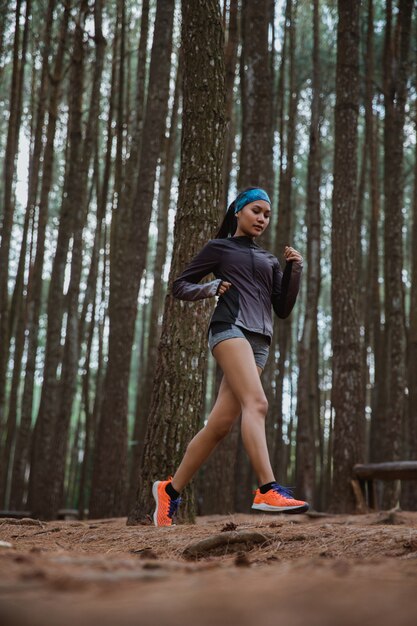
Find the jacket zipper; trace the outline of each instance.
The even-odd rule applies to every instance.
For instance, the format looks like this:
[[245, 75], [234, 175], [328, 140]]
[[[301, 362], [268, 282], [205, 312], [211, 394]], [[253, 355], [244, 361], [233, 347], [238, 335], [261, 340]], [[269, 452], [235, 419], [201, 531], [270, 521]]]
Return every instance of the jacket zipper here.
[[[261, 296], [261, 289], [257, 286], [258, 295], [261, 306], [262, 315], [263, 331], [265, 334], [265, 326], [264, 313], [262, 301]], [[254, 282], [256, 283], [255, 270], [255, 268], [254, 253], [252, 248], [249, 248], [251, 257], [252, 269], [252, 273]]]

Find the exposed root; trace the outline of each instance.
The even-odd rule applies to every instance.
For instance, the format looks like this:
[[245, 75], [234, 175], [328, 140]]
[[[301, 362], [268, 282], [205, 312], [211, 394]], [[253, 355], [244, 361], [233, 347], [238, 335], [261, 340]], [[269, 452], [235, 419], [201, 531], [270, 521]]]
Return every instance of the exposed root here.
[[183, 556], [189, 559], [195, 559], [202, 558], [209, 555], [224, 555], [233, 552], [240, 552], [250, 550], [256, 546], [268, 545], [274, 540], [273, 536], [264, 533], [244, 531], [226, 531], [219, 534], [202, 540], [187, 546], [183, 552]]

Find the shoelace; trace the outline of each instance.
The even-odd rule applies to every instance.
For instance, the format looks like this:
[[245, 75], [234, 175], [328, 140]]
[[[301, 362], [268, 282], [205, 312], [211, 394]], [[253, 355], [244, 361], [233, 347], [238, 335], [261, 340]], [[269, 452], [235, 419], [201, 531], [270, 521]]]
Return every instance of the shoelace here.
[[284, 487], [276, 483], [272, 486], [272, 490], [273, 490], [279, 494], [287, 498], [293, 499], [293, 489], [291, 488]]
[[170, 498], [170, 502], [169, 506], [168, 517], [172, 518], [173, 516], [177, 511], [178, 507], [182, 501], [182, 497], [178, 497], [180, 498], [174, 499]]

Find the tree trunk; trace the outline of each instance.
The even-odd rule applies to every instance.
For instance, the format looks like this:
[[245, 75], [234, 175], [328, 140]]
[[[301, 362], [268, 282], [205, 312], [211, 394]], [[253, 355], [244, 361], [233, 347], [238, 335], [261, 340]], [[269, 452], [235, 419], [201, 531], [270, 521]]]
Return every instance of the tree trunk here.
[[[271, 344], [269, 357], [263, 375], [263, 384], [269, 404], [269, 413], [272, 419], [267, 419], [266, 426], [267, 441], [272, 460], [272, 466], [277, 469], [278, 479], [282, 481], [285, 473], [286, 461], [284, 457], [285, 452], [283, 442], [282, 398], [280, 389], [276, 385], [279, 370], [276, 362], [278, 351], [278, 334], [277, 321], [274, 317], [274, 333]], [[282, 179], [283, 160], [285, 149], [284, 120], [286, 73], [288, 45], [288, 34], [292, 11], [292, 0], [286, 0], [284, 15], [283, 38], [276, 93], [274, 93], [273, 106], [273, 130], [278, 132], [279, 138], [279, 184]], [[282, 233], [283, 211], [286, 207], [282, 203], [275, 217], [274, 214], [270, 228], [276, 231], [269, 237], [274, 243], [278, 236], [278, 220], [280, 220], [280, 231], [286, 243], [289, 239], [289, 233]], [[280, 197], [277, 202], [280, 203]]]
[[361, 432], [362, 362], [360, 350], [360, 330], [358, 304], [357, 268], [359, 256], [357, 230], [357, 126], [359, 99], [359, 14], [360, 2], [356, 0], [338, 0], [339, 18], [337, 36], [334, 176], [332, 230], [332, 340], [333, 362], [332, 404], [335, 414], [333, 453], [333, 479], [331, 509], [337, 512], [353, 512], [356, 507], [350, 481], [353, 464], [364, 461], [364, 443], [361, 439]]
[[[3, 62], [4, 52], [4, 36], [7, 31], [8, 25], [8, 12], [10, 8], [8, 2], [3, 2], [0, 6], [0, 88], [3, 87], [2, 83], [4, 66]], [[1, 221], [2, 215], [0, 210], [0, 219]]]
[[[98, 426], [103, 397], [104, 373], [103, 375], [104, 363], [103, 347], [104, 339], [104, 329], [106, 318], [106, 310], [104, 310], [101, 316], [98, 313], [98, 346], [97, 369], [94, 383], [95, 394], [91, 417], [91, 423], [87, 422], [89, 418], [88, 410], [87, 406], [88, 402], [88, 382], [85, 378], [83, 388], [84, 402], [86, 414], [86, 439], [84, 451], [83, 463], [81, 471], [80, 484], [79, 511], [80, 519], [83, 519], [87, 500], [87, 495], [90, 491], [92, 468], [92, 461], [94, 444], [97, 438]], [[105, 303], [105, 288], [107, 277], [107, 269], [108, 261], [105, 254], [103, 262], [103, 269], [101, 289], [101, 302]], [[103, 250], [106, 250], [107, 242], [106, 227], [104, 222]], [[87, 346], [87, 359], [89, 354], [89, 343]], [[92, 325], [95, 316], [93, 311], [92, 318]]]
[[68, 446], [70, 450], [68, 457], [69, 464], [68, 471], [68, 485], [66, 491], [66, 496], [63, 500], [62, 504], [64, 508], [75, 508], [75, 504], [77, 501], [77, 496], [79, 480], [78, 479], [79, 467], [80, 437], [82, 426], [82, 411], [80, 406], [72, 442], [69, 442]]
[[314, 0], [313, 30], [314, 34], [312, 96], [309, 153], [307, 179], [307, 205], [306, 214], [307, 236], [307, 291], [304, 324], [302, 336], [299, 346], [299, 371], [297, 397], [297, 437], [296, 460], [296, 479], [297, 497], [305, 499], [313, 504], [315, 500], [315, 464], [316, 453], [315, 449], [316, 433], [319, 441], [321, 431], [316, 429], [319, 422], [317, 398], [319, 394], [317, 364], [317, 318], [321, 276], [320, 267], [320, 192], [321, 167], [320, 146], [320, 72], [319, 49], [319, 0]]
[[116, 206], [120, 206], [120, 202], [123, 176], [123, 157], [125, 140], [124, 134], [126, 123], [125, 100], [125, 82], [126, 46], [125, 37], [126, 39], [126, 3], [122, 0], [117, 0], [116, 40], [119, 49], [118, 78], [117, 108], [116, 119], [116, 156], [114, 166], [114, 194], [116, 198]]
[[[107, 209], [112, 158], [113, 136], [112, 126], [114, 117], [115, 104], [117, 85], [116, 77], [117, 61], [117, 35], [113, 42], [113, 53], [108, 116], [106, 127], [106, 145], [102, 180], [100, 180], [99, 169], [99, 144], [96, 148], [97, 206], [97, 222], [90, 269], [81, 319], [85, 321], [87, 308], [91, 304], [92, 308], [90, 329], [88, 333], [87, 350], [84, 369], [85, 373], [82, 379], [82, 401], [84, 406], [85, 420], [85, 438], [82, 465], [81, 464], [78, 507], [80, 519], [83, 519], [89, 490], [91, 475], [91, 461], [94, 448], [94, 432], [98, 417], [101, 400], [102, 377], [101, 373], [103, 361], [102, 353], [103, 329], [103, 322], [97, 319], [99, 340], [97, 373], [95, 383], [95, 399], [94, 406], [90, 408], [90, 382], [91, 378], [90, 365], [91, 349], [95, 325], [96, 311], [96, 304], [101, 250], [105, 250], [105, 221]], [[106, 261], [105, 254], [103, 254], [103, 267], [102, 286], [106, 280]], [[80, 338], [84, 337], [84, 330], [82, 322], [80, 328]], [[96, 128], [98, 145], [99, 143], [100, 128]], [[105, 296], [101, 293], [101, 302], [105, 302]]]
[[268, 42], [269, 14], [268, 8], [269, 0], [261, 0], [254, 2], [243, 0], [242, 7], [242, 48], [240, 68], [242, 112], [242, 131], [239, 176], [238, 183], [239, 189], [252, 185], [262, 187], [272, 196], [273, 192], [273, 156], [272, 152], [273, 142], [272, 119], [272, 78], [270, 70]]
[[[385, 210], [384, 233], [385, 324], [385, 356], [387, 377], [385, 383], [387, 391], [383, 446], [384, 460], [389, 461], [401, 460], [403, 451], [403, 431], [406, 402], [405, 390], [407, 385], [406, 368], [406, 342], [403, 273], [403, 191], [404, 187], [403, 156], [405, 108], [407, 93], [408, 61], [413, 0], [400, 0], [395, 34], [392, 25], [392, 4], [390, 0], [387, 3], [387, 11], [384, 74], [384, 100], [385, 112], [384, 135], [384, 203]], [[385, 486], [382, 507], [387, 508], [394, 506], [397, 498], [395, 483]]]
[[17, 437], [13, 469], [10, 507], [18, 509], [24, 505], [23, 496], [30, 441], [30, 434], [32, 418], [33, 394], [38, 342], [39, 321], [41, 306], [42, 280], [45, 246], [46, 227], [48, 218], [49, 196], [53, 181], [53, 166], [55, 157], [54, 144], [59, 103], [61, 95], [61, 84], [63, 76], [63, 65], [66, 47], [67, 35], [71, 4], [67, 3], [62, 18], [59, 36], [59, 42], [52, 74], [48, 108], [48, 122], [46, 134], [46, 141], [43, 158], [43, 167], [38, 216], [36, 253], [28, 284], [26, 329], [27, 335], [27, 351], [24, 386], [22, 399], [21, 418]]
[[[20, 303], [17, 324], [17, 333], [13, 355], [13, 370], [11, 387], [8, 405], [7, 428], [7, 432], [5, 442], [0, 460], [0, 504], [6, 509], [8, 508], [9, 494], [8, 486], [9, 482], [9, 476], [12, 462], [17, 427], [18, 407], [18, 393], [20, 384], [22, 360], [24, 346], [25, 302], [25, 298]], [[21, 244], [26, 247], [26, 241]]]
[[[217, 223], [221, 187], [225, 115], [223, 36], [218, 1], [210, 0], [197, 6], [190, 0], [184, 0], [182, 6], [182, 46], [184, 63], [183, 116], [179, 197], [174, 236], [174, 250], [169, 281], [170, 285], [191, 258], [209, 238]], [[152, 481], [173, 471], [182, 458], [186, 446], [198, 427], [203, 400], [204, 372], [207, 351], [205, 329], [212, 307], [209, 301], [190, 303], [177, 301], [170, 294], [166, 297], [163, 326], [141, 473], [136, 505], [128, 517], [128, 524], [136, 524], [154, 508], [150, 487]], [[187, 498], [183, 516], [191, 522], [194, 517], [194, 500], [191, 489], [186, 489]]]
[[10, 99], [10, 110], [4, 164], [4, 183], [3, 218], [1, 226], [0, 261], [0, 344], [3, 348], [0, 352], [0, 426], [3, 426], [6, 394], [6, 376], [9, 353], [10, 338], [9, 331], [9, 297], [8, 293], [9, 267], [9, 256], [14, 210], [13, 184], [16, 158], [18, 151], [22, 104], [22, 93], [24, 81], [24, 77], [31, 8], [31, 0], [26, 0], [26, 13], [23, 34], [21, 58], [19, 60], [20, 40], [20, 16], [22, 4], [22, 0], [16, 0], [16, 14], [13, 50], [13, 63]]
[[[406, 460], [417, 460], [417, 248], [415, 244], [412, 247], [410, 307], [408, 341], [408, 380], [409, 398], [407, 416], [408, 417], [405, 432], [406, 441], [405, 444], [405, 454]], [[412, 235], [411, 240], [417, 243], [417, 146], [416, 144], [414, 167], [414, 186], [412, 216]], [[417, 503], [415, 495], [415, 484], [403, 484], [401, 502], [402, 507], [411, 510], [417, 510]], [[416, 101], [415, 112], [415, 127], [417, 132], [417, 103]]]
[[234, 146], [235, 122], [233, 113], [234, 109], [234, 88], [236, 77], [236, 73], [237, 53], [239, 37], [238, 28], [238, 0], [230, 0], [229, 15], [227, 34], [228, 32], [227, 42], [225, 48], [225, 74], [226, 96], [226, 122], [225, 145], [225, 150], [223, 166], [223, 179], [222, 192], [220, 206], [220, 220], [226, 210], [230, 174], [232, 167], [232, 157]]
[[[36, 116], [34, 113], [35, 106], [32, 106], [32, 119], [36, 119], [36, 130], [32, 129], [34, 133], [33, 146], [30, 162], [28, 188], [28, 199], [25, 214], [25, 219], [18, 267], [12, 301], [8, 337], [12, 338], [16, 334], [13, 361], [13, 380], [9, 403], [7, 436], [8, 440], [4, 452], [3, 465], [0, 469], [0, 475], [2, 479], [0, 501], [3, 501], [6, 489], [6, 482], [9, 471], [9, 461], [15, 439], [17, 415], [17, 398], [20, 379], [25, 338], [26, 308], [26, 299], [23, 294], [24, 288], [24, 271], [27, 253], [27, 243], [29, 231], [34, 219], [34, 211], [38, 187], [40, 159], [42, 147], [42, 131], [45, 117], [48, 81], [48, 57], [50, 53], [53, 16], [55, 4], [55, 0], [49, 0], [44, 33], [44, 48], [42, 54], [42, 67]], [[31, 82], [35, 83], [35, 73]], [[32, 90], [32, 101], [34, 101], [34, 95]]]
[[381, 310], [379, 276], [379, 240], [378, 235], [380, 215], [380, 194], [378, 176], [378, 131], [377, 118], [374, 120], [373, 106], [374, 90], [373, 86], [374, 74], [373, 11], [373, 0], [368, 0], [368, 15], [367, 38], [365, 61], [366, 72], [365, 109], [365, 132], [369, 165], [369, 177], [371, 201], [371, 211], [369, 233], [369, 251], [367, 263], [366, 281], [367, 289], [363, 296], [365, 312], [365, 345], [370, 347], [374, 357], [374, 382], [369, 401], [372, 411], [369, 438], [369, 455], [372, 462], [382, 461], [381, 453], [382, 443], [383, 414], [385, 410], [384, 394], [385, 382], [381, 374], [381, 369], [383, 361], [383, 345], [381, 331]]
[[[296, 4], [289, 1], [286, 8], [286, 21], [288, 30], [289, 52], [289, 90], [288, 125], [284, 134], [284, 110], [281, 111], [280, 124], [280, 157], [278, 214], [275, 236], [275, 255], [282, 260], [285, 245], [291, 245], [293, 234], [292, 214], [293, 210], [293, 183], [297, 112], [299, 93], [297, 82], [295, 54], [296, 48]], [[288, 358], [292, 324], [291, 318], [280, 320], [275, 316], [274, 321], [274, 333], [272, 355], [270, 362], [273, 367], [273, 380], [275, 380], [275, 393], [272, 397], [270, 413], [273, 417], [274, 425], [274, 442], [271, 441], [271, 430], [269, 431], [273, 460], [273, 467], [277, 480], [281, 482], [283, 473], [282, 453], [283, 409], [282, 403], [284, 384], [286, 373], [286, 362]], [[277, 365], [274, 363], [279, 353]], [[284, 66], [281, 71], [286, 71]]]
[[181, 68], [178, 69], [170, 122], [169, 136], [165, 140], [165, 146], [164, 153], [161, 159], [160, 168], [158, 207], [158, 233], [153, 271], [153, 280], [154, 284], [151, 305], [148, 339], [147, 357], [144, 372], [140, 370], [140, 379], [138, 383], [138, 392], [133, 440], [137, 442], [133, 449], [129, 486], [129, 510], [135, 505], [137, 485], [137, 478], [140, 467], [150, 407], [151, 395], [157, 359], [157, 350], [160, 336], [161, 326], [159, 321], [164, 292], [163, 271], [166, 260], [168, 237], [168, 216], [170, 205], [170, 199], [176, 149], [179, 98], [180, 94]]
[[137, 63], [135, 115], [132, 126], [131, 140], [129, 146], [129, 157], [126, 170], [126, 179], [125, 184], [129, 185], [131, 180], [135, 180], [135, 173], [138, 167], [138, 158], [140, 153], [142, 132], [143, 132], [143, 126], [145, 103], [145, 94], [147, 49], [149, 26], [149, 0], [143, 0], [141, 12], [141, 25]]
[[[324, 510], [329, 510], [332, 496], [332, 492], [331, 485], [332, 487], [333, 467], [332, 461], [333, 455], [334, 429], [334, 411], [332, 406], [330, 409], [330, 417], [328, 425], [328, 430], [327, 451], [327, 461], [325, 470], [324, 483], [324, 488], [323, 506]], [[331, 397], [331, 391], [329, 395]]]
[[[241, 101], [242, 120], [240, 162], [238, 184], [240, 190], [248, 186], [258, 186], [265, 189], [273, 197], [273, 124], [272, 111], [273, 95], [268, 38], [269, 32], [269, 0], [254, 2], [244, 0], [242, 4], [241, 30], [242, 34], [242, 49], [240, 63]], [[240, 438], [231, 437], [228, 444], [238, 441], [238, 451], [230, 450], [230, 456], [237, 459], [240, 480], [235, 483], [235, 506], [237, 511], [247, 512], [252, 489], [257, 482]], [[234, 480], [234, 476], [230, 476], [229, 480]], [[237, 423], [234, 428], [239, 428]]]
[[78, 498], [78, 504], [79, 518], [84, 519], [85, 501], [85, 494], [87, 482], [87, 473], [89, 469], [90, 454], [93, 432], [93, 412], [90, 406], [91, 352], [96, 320], [96, 308], [94, 299], [92, 309], [90, 326], [87, 341], [87, 347], [84, 365], [84, 373], [82, 379], [82, 403], [84, 408], [85, 422], [85, 434], [83, 454], [80, 471]]
[[[133, 343], [139, 286], [146, 261], [148, 234], [151, 215], [157, 162], [161, 152], [167, 114], [174, 5], [174, 0], [158, 0], [150, 68], [148, 95], [137, 184], [132, 204], [119, 203], [112, 239], [109, 314], [110, 320], [109, 352], [103, 405], [96, 443], [90, 511], [91, 516], [110, 516], [124, 513], [126, 509], [127, 481], [127, 410], [131, 355]], [[115, 468], [109, 476], [108, 467]]]
[[[102, 0], [95, 0], [94, 9], [95, 29], [94, 38], [96, 50], [89, 111], [78, 174], [78, 183], [72, 193], [74, 224], [71, 264], [71, 274], [67, 297], [67, 314], [64, 350], [58, 402], [53, 421], [55, 427], [53, 453], [51, 460], [54, 471], [53, 492], [52, 496], [51, 513], [54, 517], [62, 504], [69, 428], [78, 375], [78, 367], [81, 343], [84, 337], [80, 337], [79, 331], [83, 325], [83, 320], [78, 321], [80, 282], [81, 278], [83, 245], [83, 232], [86, 222], [89, 203], [87, 197], [88, 179], [96, 136], [99, 113], [99, 102], [104, 56], [106, 43], [102, 31]], [[82, 78], [82, 65], [78, 71]]]
[[82, 173], [82, 129], [81, 125], [83, 90], [84, 58], [84, 19], [88, 9], [87, 0], [82, 0], [74, 36], [74, 47], [71, 60], [71, 67], [69, 107], [69, 124], [68, 133], [69, 143], [68, 160], [55, 258], [53, 264], [48, 300], [48, 324], [43, 386], [38, 417], [35, 428], [34, 451], [33, 457], [34, 465], [31, 469], [30, 506], [35, 515], [45, 518], [53, 518], [56, 508], [51, 469], [51, 465], [54, 454], [56, 410], [60, 403], [58, 371], [61, 363], [61, 344], [62, 322], [65, 304], [63, 289], [65, 272], [70, 239], [74, 232], [76, 216], [82, 205], [81, 187]]

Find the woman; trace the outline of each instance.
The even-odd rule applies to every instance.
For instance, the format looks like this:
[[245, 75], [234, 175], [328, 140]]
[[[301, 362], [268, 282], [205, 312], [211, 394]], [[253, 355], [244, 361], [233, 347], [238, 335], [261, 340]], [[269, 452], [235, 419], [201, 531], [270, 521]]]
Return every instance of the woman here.
[[[180, 493], [217, 445], [230, 431], [235, 420], [241, 415], [241, 432], [244, 445], [259, 482], [252, 508], [260, 511], [301, 512], [308, 510], [308, 503], [293, 499], [291, 492], [277, 484], [270, 462], [265, 435], [265, 421], [268, 405], [260, 380], [260, 375], [265, 366], [272, 335], [272, 322], [271, 305], [279, 318], [286, 318], [294, 306], [298, 292], [302, 267], [302, 256], [291, 247], [285, 246], [286, 267], [282, 273], [278, 259], [254, 242], [269, 225], [271, 210], [270, 199], [264, 190], [250, 187], [239, 194], [229, 208], [215, 239], [210, 241], [173, 283], [173, 297], [185, 300], [196, 300], [220, 295], [209, 326], [209, 348], [224, 374], [215, 404], [204, 427], [190, 442], [182, 461], [172, 479], [153, 483], [153, 493], [156, 503], [154, 522], [156, 526], [170, 526], [181, 500]], [[211, 272], [217, 278], [199, 286], [199, 281]]]

